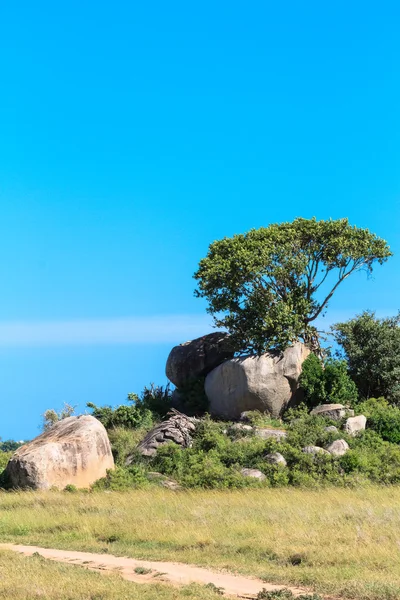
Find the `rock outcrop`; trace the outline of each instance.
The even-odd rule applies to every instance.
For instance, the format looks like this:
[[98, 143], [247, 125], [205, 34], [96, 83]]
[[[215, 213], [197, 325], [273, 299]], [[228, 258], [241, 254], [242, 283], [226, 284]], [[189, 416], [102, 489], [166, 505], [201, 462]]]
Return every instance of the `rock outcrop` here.
[[275, 464], [283, 466], [287, 466], [287, 462], [281, 453], [277, 452], [272, 452], [274, 453], [270, 453], [265, 457], [267, 461], [271, 464]]
[[242, 468], [240, 472], [245, 477], [255, 478], [256, 479], [260, 481], [265, 481], [266, 477], [260, 470], [256, 469], [246, 468]]
[[48, 489], [52, 487], [63, 489], [67, 485], [73, 485], [79, 488], [87, 488], [98, 479], [105, 476], [107, 470], [114, 468], [114, 462], [106, 430], [100, 422], [89, 414], [76, 417], [72, 416], [59, 421], [48, 430], [30, 442], [19, 448], [11, 458], [6, 468], [5, 475], [11, 487], [18, 488]]
[[[192, 435], [195, 429], [195, 424], [193, 419], [172, 408], [170, 418], [164, 421], [148, 432], [144, 439], [140, 442], [137, 448], [140, 453], [144, 456], [152, 457], [156, 454], [158, 447], [171, 441], [185, 448], [192, 446]], [[128, 457], [126, 464], [130, 465], [133, 461], [133, 457]]]
[[270, 413], [274, 418], [280, 416], [289, 405], [295, 405], [301, 398], [298, 382], [303, 362], [310, 352], [302, 343], [298, 342], [282, 353], [270, 352], [260, 356], [252, 356], [233, 358], [224, 362], [211, 371], [207, 376], [205, 382], [205, 391], [210, 404], [210, 413], [215, 416], [230, 420], [238, 420], [244, 411], [257, 410]]
[[329, 445], [326, 449], [329, 453], [335, 456], [341, 456], [345, 454], [349, 449], [349, 446], [345, 440], [341, 439], [337, 440], [336, 440]]
[[302, 452], [306, 454], [316, 455], [317, 454], [329, 454], [329, 452], [321, 447], [313, 445], [309, 445], [311, 446], [307, 446], [302, 449]]
[[216, 367], [228, 359], [233, 358], [234, 352], [231, 347], [229, 336], [226, 332], [215, 332], [187, 342], [174, 347], [171, 351], [168, 357], [166, 367], [166, 374], [168, 378], [178, 389], [183, 388], [199, 378], [205, 376]]
[[318, 406], [311, 411], [311, 415], [324, 417], [339, 421], [347, 415], [348, 411], [344, 405], [340, 404], [324, 404]]
[[273, 438], [277, 440], [278, 441], [284, 440], [287, 436], [287, 432], [285, 430], [269, 428], [257, 427], [254, 432], [256, 437], [259, 437], [263, 439], [268, 439]]
[[354, 417], [349, 417], [346, 421], [344, 428], [347, 433], [352, 436], [356, 435], [361, 431], [365, 430], [367, 421], [367, 418], [363, 415], [359, 415]]

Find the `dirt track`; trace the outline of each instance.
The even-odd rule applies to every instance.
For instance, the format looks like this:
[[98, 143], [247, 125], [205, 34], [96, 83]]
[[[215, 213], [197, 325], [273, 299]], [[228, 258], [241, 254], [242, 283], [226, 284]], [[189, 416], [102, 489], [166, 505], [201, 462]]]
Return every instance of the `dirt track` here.
[[[217, 587], [223, 589], [225, 595], [243, 598], [254, 598], [264, 588], [270, 591], [288, 588], [297, 596], [307, 591], [288, 586], [268, 584], [259, 579], [222, 572], [216, 572], [205, 568], [188, 565], [180, 563], [138, 560], [131, 558], [112, 556], [114, 555], [52, 549], [30, 546], [7, 544], [0, 544], [0, 549], [11, 550], [29, 556], [38, 553], [46, 559], [78, 565], [91, 570], [106, 572], [118, 572], [124, 579], [138, 583], [150, 583], [163, 582], [175, 585], [186, 585], [192, 583], [206, 584], [212, 583]], [[145, 569], [150, 571], [143, 574], [135, 572], [135, 569]]]

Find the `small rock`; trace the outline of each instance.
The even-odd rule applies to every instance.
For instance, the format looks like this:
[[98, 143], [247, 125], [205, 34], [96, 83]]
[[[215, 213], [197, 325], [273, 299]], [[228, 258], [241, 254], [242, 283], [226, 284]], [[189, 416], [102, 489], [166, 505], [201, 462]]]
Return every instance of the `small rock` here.
[[325, 454], [329, 454], [329, 452], [321, 447], [311, 445], [303, 448], [302, 451], [304, 453], [314, 455], [320, 453]]
[[325, 431], [328, 432], [336, 432], [334, 433], [338, 432], [338, 428], [332, 425], [333, 426], [329, 426], [325, 428]]
[[340, 440], [336, 440], [325, 449], [331, 454], [335, 456], [341, 456], [345, 454], [349, 449], [349, 446], [345, 440], [341, 439]]
[[287, 432], [283, 430], [268, 428], [256, 428], [255, 431], [255, 435], [263, 439], [275, 438], [277, 441], [281, 441], [287, 437]]
[[311, 412], [311, 415], [318, 416], [326, 417], [335, 420], [340, 420], [346, 416], [346, 408], [341, 404], [326, 404], [315, 407]]
[[267, 461], [272, 464], [279, 464], [287, 467], [287, 463], [283, 455], [278, 452], [274, 452], [267, 455], [266, 458]]
[[167, 479], [160, 481], [160, 485], [165, 488], [175, 491], [183, 489], [181, 485], [177, 482], [174, 480], [170, 479]]
[[246, 468], [242, 468], [241, 470], [241, 474], [246, 477], [249, 477], [257, 479], [260, 481], [262, 481], [266, 479], [266, 477], [260, 470], [256, 469]]
[[234, 423], [231, 427], [232, 430], [245, 431], [249, 432], [254, 430], [252, 426], [241, 423]]
[[250, 422], [250, 418], [249, 415], [250, 415], [252, 411], [245, 411], [240, 414], [240, 421], [245, 422]]
[[364, 415], [360, 415], [355, 417], [351, 417], [347, 419], [344, 429], [349, 435], [354, 436], [359, 432], [365, 430], [366, 426], [367, 419]]

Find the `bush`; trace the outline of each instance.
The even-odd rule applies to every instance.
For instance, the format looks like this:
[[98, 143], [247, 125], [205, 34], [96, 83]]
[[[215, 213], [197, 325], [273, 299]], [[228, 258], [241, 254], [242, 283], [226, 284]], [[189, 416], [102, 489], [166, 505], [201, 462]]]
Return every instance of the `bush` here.
[[346, 362], [342, 360], [328, 359], [323, 363], [315, 354], [311, 353], [303, 363], [302, 370], [299, 381], [300, 386], [304, 391], [306, 404], [311, 408], [323, 403], [337, 403], [353, 405], [357, 401], [358, 395], [356, 386], [348, 374]]
[[145, 468], [141, 465], [132, 465], [128, 467], [117, 466], [114, 470], [107, 471], [106, 477], [100, 479], [95, 482], [92, 487], [92, 490], [96, 491], [103, 490], [122, 491], [134, 488], [140, 488], [148, 485]]
[[143, 427], [136, 429], [128, 429], [121, 427], [115, 427], [117, 428], [107, 430], [115, 463], [120, 466], [124, 466], [127, 458], [132, 456], [136, 453], [137, 445], [143, 438], [147, 432], [147, 428]]
[[0, 474], [4, 471], [10, 459], [13, 454], [13, 452], [9, 451], [11, 452], [0, 452]]
[[157, 421], [163, 419], [171, 408], [171, 393], [168, 384], [165, 388], [151, 384], [149, 388], [145, 387], [140, 397], [136, 394], [132, 393], [128, 394], [128, 401], [130, 404], [121, 405], [115, 408], [109, 406], [99, 407], [92, 403], [87, 403], [87, 407], [91, 409], [93, 416], [99, 420], [108, 430], [113, 428], [120, 427], [130, 429], [145, 428], [149, 428]]
[[349, 372], [358, 389], [360, 396], [365, 399], [383, 396], [392, 404], [400, 404], [400, 313], [394, 317], [382, 319], [376, 318], [374, 312], [367, 311], [344, 323], [338, 323], [332, 327], [337, 342], [342, 348], [349, 365]]
[[76, 407], [71, 405], [65, 402], [63, 407], [59, 412], [54, 409], [47, 409], [42, 416], [43, 421], [42, 426], [43, 431], [48, 431], [53, 425], [59, 421], [69, 417], [73, 415], [75, 411]]
[[396, 406], [392, 406], [383, 398], [370, 398], [370, 399], [359, 404], [356, 409], [358, 414], [364, 414], [367, 418], [367, 428], [375, 431], [382, 439], [395, 444], [400, 444], [400, 409]]

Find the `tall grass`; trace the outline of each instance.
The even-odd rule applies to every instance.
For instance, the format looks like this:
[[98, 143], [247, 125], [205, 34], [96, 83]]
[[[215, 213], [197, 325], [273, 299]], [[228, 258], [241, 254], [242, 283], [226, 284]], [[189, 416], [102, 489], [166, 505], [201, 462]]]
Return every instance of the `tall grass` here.
[[336, 488], [314, 491], [290, 488], [237, 491], [193, 491], [175, 492], [154, 488], [123, 493], [84, 493], [70, 494], [57, 492], [41, 493], [29, 492], [0, 494], [0, 541], [35, 544], [51, 547], [111, 553], [148, 559], [181, 561], [260, 576], [271, 582], [303, 585], [324, 593], [361, 600], [398, 600], [400, 596], [400, 487], [369, 487], [357, 490]]

